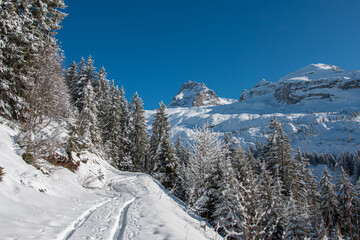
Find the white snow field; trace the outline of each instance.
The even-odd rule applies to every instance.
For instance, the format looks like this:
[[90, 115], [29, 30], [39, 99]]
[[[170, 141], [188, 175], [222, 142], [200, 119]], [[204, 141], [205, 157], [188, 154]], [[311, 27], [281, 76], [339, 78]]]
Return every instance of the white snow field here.
[[15, 143], [17, 132], [0, 123], [0, 166], [4, 168], [5, 175], [0, 183], [0, 239], [110, 239], [136, 239], [140, 240], [173, 239], [185, 240], [218, 239], [223, 239], [217, 234], [198, 217], [190, 212], [178, 199], [174, 197], [150, 176], [145, 174], [120, 172], [112, 167], [105, 161], [95, 154], [84, 153], [77, 157], [82, 162], [78, 171], [74, 173], [64, 168], [52, 166], [45, 162], [41, 164], [41, 171], [25, 163], [20, 156], [20, 150]]

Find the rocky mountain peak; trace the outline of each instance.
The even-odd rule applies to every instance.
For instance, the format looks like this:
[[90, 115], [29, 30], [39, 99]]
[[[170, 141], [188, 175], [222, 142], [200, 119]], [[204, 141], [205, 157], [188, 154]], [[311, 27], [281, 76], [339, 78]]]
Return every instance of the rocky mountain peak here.
[[227, 104], [233, 101], [220, 98], [216, 95], [214, 91], [208, 88], [204, 83], [200, 83], [193, 81], [188, 81], [182, 85], [181, 89], [173, 99], [173, 100], [169, 105], [169, 107], [197, 107], [201, 106], [220, 105]]

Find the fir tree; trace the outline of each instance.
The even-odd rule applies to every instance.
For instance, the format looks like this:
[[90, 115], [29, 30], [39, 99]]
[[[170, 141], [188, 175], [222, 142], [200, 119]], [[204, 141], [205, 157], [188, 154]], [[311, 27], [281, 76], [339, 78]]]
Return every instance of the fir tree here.
[[79, 117], [79, 125], [80, 129], [79, 132], [85, 142], [90, 144], [91, 150], [95, 150], [94, 147], [98, 149], [101, 145], [101, 140], [98, 121], [97, 116], [97, 112], [93, 89], [91, 83], [88, 83], [84, 90], [84, 98], [82, 103], [83, 109]]
[[130, 135], [131, 149], [131, 156], [133, 160], [134, 168], [135, 171], [144, 171], [144, 164], [146, 155], [148, 148], [149, 143], [149, 139], [147, 131], [146, 119], [144, 115], [145, 113], [143, 106], [143, 102], [136, 92], [132, 98], [129, 104], [130, 114], [130, 121], [131, 131]]
[[322, 217], [322, 224], [320, 238], [326, 236], [331, 237], [332, 231], [335, 227], [335, 224], [337, 216], [336, 209], [337, 211], [337, 197], [335, 191], [335, 186], [331, 181], [331, 177], [327, 170], [327, 168], [325, 167], [320, 180], [320, 186], [319, 190], [320, 196], [319, 200], [320, 204], [320, 208], [319, 210]]
[[223, 161], [219, 162], [221, 165], [219, 169], [221, 174], [219, 175], [220, 179], [215, 179], [218, 185], [213, 195], [213, 200], [215, 203], [214, 209], [212, 213], [211, 219], [212, 219], [211, 223], [217, 230], [221, 235], [231, 237], [229, 236], [240, 235], [239, 231], [241, 219], [240, 218], [240, 211], [244, 210], [243, 206], [239, 206], [239, 202], [241, 201], [244, 196], [240, 196], [239, 186], [242, 184], [237, 181], [233, 167], [229, 158], [228, 158]]
[[[55, 36], [62, 20], [66, 15], [59, 10], [66, 8], [62, 0], [47, 1], [43, 0], [37, 1], [0, 1], [0, 69], [0, 112], [3, 116], [14, 119], [23, 121], [27, 120], [25, 115], [31, 105], [28, 101], [34, 99], [39, 93], [33, 90], [34, 84], [38, 84], [38, 78], [43, 79], [52, 80], [48, 76], [48, 72], [42, 70], [52, 68], [52, 74], [59, 63], [58, 61], [53, 67], [54, 60], [49, 62], [43, 61], [45, 57], [51, 57], [55, 58], [59, 53], [59, 49], [56, 42]], [[41, 105], [39, 108], [44, 109]]]
[[125, 91], [123, 87], [121, 87], [119, 93], [119, 98], [120, 104], [119, 102], [120, 112], [119, 121], [120, 122], [116, 123], [120, 125], [120, 136], [118, 136], [120, 141], [119, 144], [119, 153], [120, 162], [119, 169], [126, 171], [133, 171], [133, 162], [131, 157], [130, 128], [130, 116], [129, 114], [128, 103], [125, 97]]
[[336, 190], [338, 193], [338, 197], [337, 201], [339, 212], [339, 224], [342, 234], [347, 237], [353, 239], [357, 239], [358, 226], [357, 219], [357, 213], [358, 209], [356, 209], [357, 203], [356, 204], [357, 199], [355, 194], [355, 190], [353, 184], [349, 181], [349, 176], [341, 166], [340, 176], [337, 182], [336, 186]]
[[96, 78], [97, 82], [94, 90], [96, 97], [97, 101], [96, 102], [96, 106], [98, 110], [98, 118], [101, 134], [102, 141], [104, 149], [104, 151], [107, 155], [107, 157], [110, 157], [110, 152], [111, 150], [107, 144], [110, 138], [111, 124], [111, 120], [109, 116], [111, 116], [111, 110], [112, 106], [111, 97], [111, 87], [109, 82], [106, 77], [106, 72], [103, 66], [99, 71]]
[[219, 174], [219, 162], [224, 156], [224, 149], [220, 140], [209, 128], [205, 123], [201, 129], [195, 129], [195, 134], [193, 152], [190, 157], [189, 166], [188, 165], [189, 176], [188, 180], [189, 184], [188, 188], [189, 204], [193, 206], [200, 215], [208, 219], [211, 215], [211, 209], [210, 209], [213, 199], [211, 199], [212, 193], [217, 186], [215, 181]]
[[150, 162], [147, 168], [151, 168], [154, 170], [150, 170], [154, 177], [158, 179], [165, 188], [170, 189], [174, 188], [178, 179], [179, 171], [179, 161], [175, 153], [173, 145], [171, 141], [169, 132], [170, 130], [170, 126], [167, 115], [165, 111], [165, 106], [162, 101], [158, 110], [154, 117], [154, 121], [152, 127], [152, 134], [150, 144]]
[[180, 135], [179, 134], [176, 142], [175, 145], [176, 154], [179, 159], [179, 178], [177, 182], [176, 190], [175, 195], [179, 198], [184, 201], [187, 201], [188, 198], [186, 189], [187, 177], [188, 177], [186, 172], [187, 170], [189, 159], [189, 153], [185, 147], [184, 146]]

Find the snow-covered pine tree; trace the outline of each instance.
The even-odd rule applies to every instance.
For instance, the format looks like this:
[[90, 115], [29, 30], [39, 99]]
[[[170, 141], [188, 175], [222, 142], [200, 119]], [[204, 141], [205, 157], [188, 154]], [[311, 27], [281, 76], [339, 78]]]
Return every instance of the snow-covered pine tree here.
[[86, 67], [87, 69], [86, 63], [84, 58], [82, 57], [80, 61], [76, 66], [76, 70], [77, 74], [74, 78], [73, 80], [72, 87], [70, 91], [72, 102], [77, 108], [79, 112], [81, 112], [83, 107], [84, 91], [84, 90], [88, 83], [86, 73]]
[[[281, 124], [275, 116], [270, 122], [269, 126], [270, 130], [270, 135], [268, 139], [267, 138], [267, 143], [264, 147], [262, 152], [260, 156], [261, 159], [265, 160], [267, 167], [271, 173], [275, 178], [280, 177], [281, 181], [284, 185], [282, 193], [284, 195], [289, 196], [294, 178], [296, 167], [294, 160], [291, 154], [292, 150], [290, 145], [290, 141], [288, 137], [284, 132]], [[279, 174], [278, 176], [275, 174]]]
[[130, 116], [129, 112], [127, 99], [125, 97], [125, 91], [122, 85], [119, 92], [119, 96], [120, 104], [119, 103], [120, 111], [119, 121], [120, 122], [116, 123], [120, 125], [120, 129], [121, 131], [119, 136], [118, 137], [120, 141], [119, 144], [119, 151], [118, 155], [120, 160], [119, 167], [120, 170], [129, 171], [133, 171], [134, 166], [133, 165], [133, 161], [131, 157], [131, 153], [130, 132]]
[[69, 67], [65, 72], [65, 80], [68, 87], [71, 101], [71, 103], [75, 103], [76, 101], [74, 97], [75, 97], [73, 91], [75, 89], [76, 81], [78, 75], [76, 63], [74, 60]]
[[99, 123], [97, 117], [98, 113], [97, 112], [95, 95], [90, 81], [86, 86], [84, 90], [84, 97], [82, 103], [83, 107], [79, 117], [79, 134], [87, 144], [88, 142], [90, 150], [94, 151], [101, 147], [101, 139], [99, 127]]
[[[65, 8], [65, 6], [62, 0], [56, 0], [52, 1], [46, 0], [39, 0], [37, 1], [0, 1], [0, 7], [1, 11], [0, 26], [0, 92], [1, 99], [0, 104], [0, 112], [4, 116], [18, 120], [25, 121], [27, 111], [29, 106], [28, 99], [33, 99], [35, 91], [31, 91], [38, 78], [47, 78], [48, 73], [41, 71], [45, 68], [50, 68], [50, 64], [55, 62], [46, 63], [46, 67], [42, 66], [42, 61], [44, 56], [50, 56], [54, 58], [58, 55], [59, 50], [56, 41], [55, 36], [62, 20], [66, 15], [59, 10]], [[53, 67], [57, 68], [58, 63]]]
[[26, 84], [25, 82], [27, 77], [26, 72], [26, 61], [24, 53], [29, 47], [29, 43], [25, 37], [25, 33], [22, 27], [25, 24], [26, 18], [21, 14], [22, 8], [16, 1], [1, 1], [0, 4], [0, 114], [8, 118], [19, 120], [21, 119], [21, 114], [26, 106], [26, 104], [23, 100], [26, 90], [25, 88]]
[[319, 190], [319, 184], [311, 168], [306, 168], [306, 180], [307, 192], [306, 203], [308, 210], [304, 213], [308, 215], [304, 220], [305, 222], [307, 218], [308, 219], [307, 223], [310, 225], [307, 225], [308, 229], [308, 237], [312, 237], [315, 238], [319, 235], [321, 223], [321, 216], [319, 213], [319, 207], [320, 209], [319, 202], [320, 197]]
[[127, 101], [124, 95], [124, 90], [122, 87], [119, 91], [118, 87], [115, 87], [112, 81], [112, 105], [111, 103], [112, 108], [109, 115], [109, 139], [106, 144], [110, 150], [111, 154], [111, 164], [121, 170], [127, 171], [131, 171], [133, 167], [131, 158], [130, 153], [129, 128], [129, 114], [128, 110]]
[[220, 174], [218, 177], [220, 179], [215, 179], [217, 182], [217, 186], [213, 194], [214, 209], [211, 216], [211, 223], [220, 234], [224, 236], [231, 237], [240, 236], [240, 228], [241, 216], [240, 212], [244, 212], [244, 207], [238, 203], [245, 197], [241, 195], [240, 189], [242, 184], [238, 182], [230, 160], [230, 158], [224, 158], [223, 160], [218, 162], [220, 164], [219, 168]]
[[320, 198], [319, 199], [320, 207], [319, 212], [322, 218], [322, 224], [319, 238], [321, 239], [325, 237], [325, 236], [330, 237], [336, 237], [331, 235], [336, 228], [337, 208], [337, 198], [334, 185], [331, 181], [332, 178], [329, 173], [326, 167], [325, 167], [320, 180], [319, 187]]
[[102, 141], [105, 154], [109, 157], [110, 150], [106, 144], [110, 138], [110, 121], [111, 121], [109, 116], [111, 116], [110, 112], [112, 107], [111, 96], [111, 88], [110, 83], [107, 79], [106, 75], [107, 75], [104, 67], [102, 67], [97, 74], [96, 78], [97, 84], [96, 82], [94, 91], [96, 96], [97, 102], [96, 100], [96, 105], [98, 112], [98, 118]]
[[337, 201], [339, 216], [339, 226], [342, 234], [346, 237], [352, 239], [359, 239], [357, 234], [359, 230], [358, 227], [358, 219], [357, 213], [358, 209], [356, 209], [358, 199], [355, 192], [354, 185], [350, 181], [348, 173], [341, 167], [339, 179], [337, 181], [336, 186], [336, 190], [338, 193]]
[[96, 89], [96, 86], [98, 82], [94, 79], [96, 79], [97, 72], [96, 74], [96, 68], [94, 66], [94, 60], [93, 60], [91, 55], [90, 55], [87, 60], [86, 63], [85, 74], [87, 81], [91, 83], [93, 87], [93, 89]]
[[175, 144], [175, 146], [176, 154], [179, 159], [179, 177], [176, 188], [175, 195], [179, 198], [185, 202], [186, 202], [188, 198], [186, 189], [187, 183], [187, 173], [186, 171], [188, 166], [189, 158], [189, 154], [188, 150], [184, 147], [182, 139], [180, 135], [179, 134]]
[[170, 129], [170, 125], [168, 121], [168, 117], [165, 111], [166, 108], [163, 102], [161, 102], [154, 117], [154, 120], [152, 126], [152, 133], [150, 141], [150, 161], [148, 166], [147, 164], [147, 168], [151, 167], [154, 169], [151, 172], [153, 176], [159, 180], [163, 184], [165, 188], [169, 189], [169, 190], [174, 188], [178, 179], [179, 173], [179, 160], [176, 155], [169, 133]]
[[286, 218], [285, 213], [286, 201], [285, 197], [281, 194], [283, 186], [279, 177], [275, 178], [273, 176], [268, 169], [265, 162], [261, 162], [260, 165], [261, 169], [259, 177], [259, 191], [260, 195], [258, 199], [257, 211], [259, 212], [259, 221], [261, 222], [260, 226], [259, 235], [260, 235], [259, 239], [282, 239], [284, 232], [286, 228]]
[[143, 106], [143, 102], [136, 91], [129, 104], [130, 116], [130, 122], [131, 130], [130, 134], [131, 150], [131, 155], [134, 166], [134, 171], [138, 171], [143, 172], [144, 170], [144, 165], [145, 159], [149, 144], [149, 139], [146, 122], [145, 113]]
[[193, 152], [190, 156], [188, 168], [188, 185], [187, 189], [189, 198], [188, 203], [195, 208], [198, 213], [204, 217], [209, 218], [211, 214], [209, 207], [210, 201], [214, 200], [209, 198], [213, 190], [217, 187], [214, 181], [213, 182], [214, 175], [217, 171], [220, 162], [224, 156], [224, 149], [221, 140], [209, 128], [207, 124], [205, 124], [200, 128], [195, 128], [194, 143], [192, 147]]
[[305, 227], [304, 229], [304, 224], [301, 218], [302, 218], [303, 213], [301, 212], [300, 211], [298, 207], [299, 203], [295, 202], [297, 201], [296, 199], [292, 197], [292, 192], [288, 201], [287, 200], [287, 205], [285, 210], [286, 212], [286, 228], [284, 234], [284, 239], [295, 240], [302, 239], [306, 239], [307, 237], [307, 232]]

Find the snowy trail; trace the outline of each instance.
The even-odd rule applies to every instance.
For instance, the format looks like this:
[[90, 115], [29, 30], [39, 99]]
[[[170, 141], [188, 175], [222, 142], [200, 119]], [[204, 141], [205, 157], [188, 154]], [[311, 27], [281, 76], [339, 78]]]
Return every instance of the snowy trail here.
[[79, 160], [86, 159], [75, 173], [62, 168], [51, 168], [51, 174], [45, 174], [27, 163], [16, 153], [14, 137], [17, 132], [0, 123], [0, 146], [1, 165], [5, 170], [5, 175], [0, 185], [0, 202], [3, 207], [0, 208], [0, 239], [49, 239], [66, 240], [77, 239], [116, 240], [142, 240], [146, 239], [157, 240], [169, 239], [174, 240], [194, 239], [199, 240], [210, 240], [222, 239], [211, 229], [202, 227], [202, 219], [190, 212], [183, 203], [166, 190], [148, 174], [123, 172], [117, 170], [112, 167], [97, 154], [86, 152], [76, 156]]
[[68, 239], [72, 236], [74, 232], [84, 224], [84, 222], [88, 220], [95, 210], [99, 209], [102, 206], [110, 201], [111, 200], [106, 200], [94, 206], [86, 211], [69, 225], [64, 231], [59, 234], [57, 238], [58, 240], [65, 239], [67, 240]]
[[124, 237], [125, 228], [127, 224], [127, 216], [130, 205], [134, 202], [135, 198], [125, 203], [125, 204], [124, 208], [120, 209], [120, 210], [117, 222], [118, 224], [113, 226], [115, 227], [112, 229], [116, 231], [115, 232], [113, 235], [112, 239], [117, 239], [121, 240], [125, 238]]
[[123, 239], [127, 223], [127, 216], [129, 208], [136, 198], [127, 192], [116, 191], [112, 186], [124, 182], [134, 181], [138, 176], [131, 176], [133, 177], [123, 178], [115, 180], [110, 184], [110, 188], [117, 196], [106, 200], [92, 207], [84, 212], [75, 220], [62, 232], [58, 235], [57, 240], [83, 239], [109, 239], [107, 240]]

